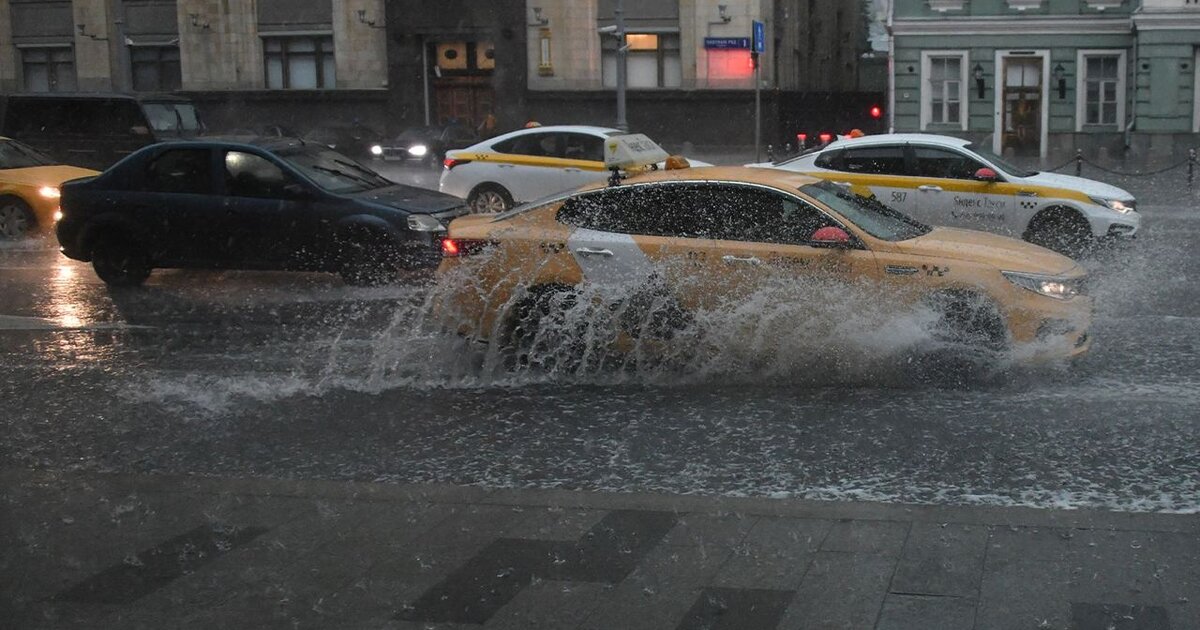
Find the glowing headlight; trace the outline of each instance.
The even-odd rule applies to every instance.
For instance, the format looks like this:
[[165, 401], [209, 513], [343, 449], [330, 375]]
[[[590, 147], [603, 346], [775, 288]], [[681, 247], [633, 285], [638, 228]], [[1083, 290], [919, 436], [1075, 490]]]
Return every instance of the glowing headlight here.
[[383, 147], [379, 145], [372, 145], [369, 150], [371, 154], [375, 156], [379, 156], [383, 154]]
[[1006, 271], [1002, 271], [1003, 275], [1010, 281], [1021, 287], [1039, 294], [1056, 299], [1063, 300], [1070, 299], [1080, 294], [1079, 279], [1066, 279], [1053, 276]]
[[57, 199], [61, 197], [61, 192], [57, 187], [49, 186], [44, 186], [39, 189], [39, 193], [42, 197], [50, 199]]
[[59, 209], [54, 212], [53, 217], [53, 221], [56, 223], [62, 220], [63, 216], [63, 212]]
[[436, 219], [428, 215], [418, 214], [410, 214], [407, 218], [407, 224], [409, 229], [413, 231], [424, 232], [429, 232], [444, 231], [445, 227]]
[[417, 144], [408, 148], [409, 154], [414, 157], [422, 157], [428, 154], [428, 149], [427, 145], [421, 144]]
[[1099, 197], [1091, 197], [1092, 201], [1099, 205], [1104, 206], [1112, 210], [1122, 214], [1128, 214], [1135, 211], [1136, 207], [1136, 202], [1132, 199], [1111, 199]]

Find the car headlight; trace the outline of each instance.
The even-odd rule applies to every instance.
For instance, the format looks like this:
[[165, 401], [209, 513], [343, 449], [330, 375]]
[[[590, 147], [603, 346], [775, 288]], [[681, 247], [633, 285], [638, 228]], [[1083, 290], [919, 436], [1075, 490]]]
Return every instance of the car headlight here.
[[428, 152], [428, 147], [423, 144], [417, 144], [408, 148], [409, 154], [415, 157], [421, 157], [425, 156]]
[[44, 186], [39, 189], [39, 194], [43, 197], [49, 199], [57, 199], [61, 197], [61, 192], [57, 187], [49, 186]]
[[383, 146], [375, 144], [371, 146], [369, 150], [372, 155], [379, 156], [383, 154]]
[[53, 217], [53, 222], [56, 223], [62, 220], [64, 215], [61, 209], [59, 209], [54, 212]]
[[1073, 278], [1069, 279], [1060, 277], [1009, 271], [1002, 271], [1003, 276], [1016, 285], [1044, 296], [1066, 301], [1082, 293], [1082, 278]]
[[418, 214], [410, 214], [407, 218], [407, 225], [410, 230], [420, 232], [429, 232], [444, 231], [445, 227], [436, 219], [428, 215]]
[[1089, 197], [1093, 202], [1106, 207], [1116, 212], [1123, 214], [1128, 214], [1136, 211], [1136, 202], [1132, 199], [1112, 199], [1100, 197]]

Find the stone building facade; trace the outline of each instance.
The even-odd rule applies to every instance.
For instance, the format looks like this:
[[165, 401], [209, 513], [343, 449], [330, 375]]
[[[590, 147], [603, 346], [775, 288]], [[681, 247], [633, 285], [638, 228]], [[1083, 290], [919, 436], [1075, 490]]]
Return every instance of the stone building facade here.
[[[0, 92], [175, 92], [188, 94], [206, 106], [210, 126], [227, 127], [267, 121], [303, 127], [325, 122], [358, 120], [381, 127], [386, 123], [387, 45], [383, 0], [0, 0]], [[122, 43], [118, 23], [125, 33]]]

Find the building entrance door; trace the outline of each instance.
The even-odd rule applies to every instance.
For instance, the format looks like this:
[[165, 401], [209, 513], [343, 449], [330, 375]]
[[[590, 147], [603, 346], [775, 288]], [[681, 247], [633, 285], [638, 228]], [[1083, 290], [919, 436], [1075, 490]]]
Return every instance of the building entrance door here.
[[1043, 61], [1041, 57], [1034, 56], [1004, 57], [1003, 127], [1002, 150], [1006, 151], [1010, 149], [1017, 155], [1039, 155], [1041, 150], [1042, 125], [1042, 109], [1045, 105], [1042, 101]]
[[489, 79], [480, 81], [474, 78], [463, 77], [437, 79], [434, 84], [435, 94], [435, 123], [440, 125], [456, 121], [474, 128], [480, 124], [487, 115], [493, 111], [494, 99], [494, 90]]

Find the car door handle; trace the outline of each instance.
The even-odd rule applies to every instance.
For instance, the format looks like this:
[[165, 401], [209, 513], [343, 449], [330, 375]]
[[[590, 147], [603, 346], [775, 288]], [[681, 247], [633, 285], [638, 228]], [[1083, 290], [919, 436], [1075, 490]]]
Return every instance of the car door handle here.
[[1034, 191], [1021, 190], [1017, 192], [1017, 196], [1026, 197], [1037, 197], [1038, 193]]
[[733, 264], [737, 263], [742, 264], [747, 264], [756, 266], [762, 263], [759, 258], [751, 256], [747, 257], [742, 257], [731, 255], [723, 255], [722, 260], [728, 264]]
[[501, 163], [497, 165], [500, 168], [514, 168], [514, 165], [510, 164]]
[[845, 181], [836, 181], [832, 182], [837, 186], [847, 189], [850, 189], [852, 185], [851, 182]]
[[918, 187], [918, 190], [928, 192], [940, 192], [943, 190], [940, 186], [932, 185], [922, 185]]
[[614, 255], [612, 251], [608, 249], [600, 249], [586, 248], [577, 248], [575, 252], [581, 256], [586, 257], [596, 256], [607, 257], [611, 257]]
[[581, 169], [572, 167], [569, 167], [564, 169], [565, 172], [570, 173], [582, 173]]

